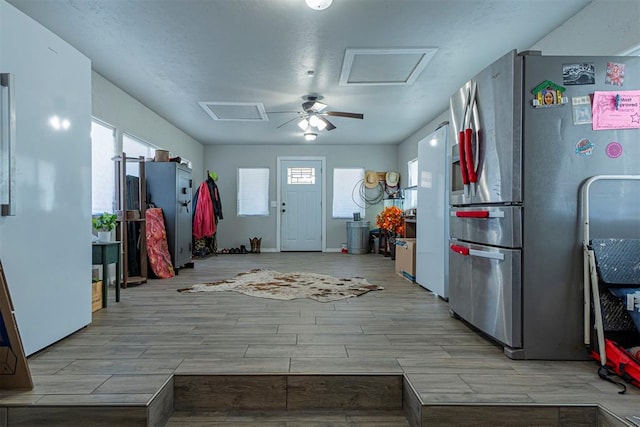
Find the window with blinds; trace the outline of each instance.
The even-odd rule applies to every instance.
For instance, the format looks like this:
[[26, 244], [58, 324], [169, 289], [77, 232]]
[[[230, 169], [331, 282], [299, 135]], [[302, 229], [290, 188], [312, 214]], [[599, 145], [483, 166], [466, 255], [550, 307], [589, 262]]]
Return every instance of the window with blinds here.
[[365, 203], [360, 192], [364, 179], [364, 168], [335, 168], [333, 171], [333, 201], [332, 214], [333, 218], [353, 218], [353, 213], [359, 213], [363, 218], [365, 214]]
[[269, 216], [269, 204], [268, 200], [269, 192], [269, 168], [238, 168], [238, 175], [237, 216]]

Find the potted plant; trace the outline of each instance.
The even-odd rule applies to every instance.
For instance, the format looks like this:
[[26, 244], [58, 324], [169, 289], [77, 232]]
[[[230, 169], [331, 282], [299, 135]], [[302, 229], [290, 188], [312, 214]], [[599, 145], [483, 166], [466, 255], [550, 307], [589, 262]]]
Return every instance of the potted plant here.
[[382, 232], [383, 231], [386, 235], [390, 253], [392, 259], [395, 259], [395, 238], [403, 235], [405, 229], [403, 211], [399, 208], [395, 206], [389, 206], [384, 208], [380, 214], [376, 218], [376, 224]]
[[115, 228], [116, 224], [117, 215], [111, 213], [105, 212], [97, 217], [92, 218], [92, 223], [93, 227], [98, 233], [98, 240], [102, 242], [107, 242], [111, 241], [111, 231]]

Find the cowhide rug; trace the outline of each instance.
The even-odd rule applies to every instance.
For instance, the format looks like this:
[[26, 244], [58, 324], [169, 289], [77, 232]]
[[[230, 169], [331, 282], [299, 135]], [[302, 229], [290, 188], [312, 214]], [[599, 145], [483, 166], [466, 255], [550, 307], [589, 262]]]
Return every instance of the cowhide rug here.
[[283, 300], [290, 300], [300, 298], [308, 298], [322, 302], [333, 301], [358, 296], [372, 291], [385, 289], [381, 286], [373, 284], [362, 278], [338, 278], [321, 274], [295, 272], [290, 274], [267, 270], [255, 269], [248, 272], [238, 274], [235, 278], [222, 280], [216, 282], [196, 284], [188, 288], [178, 289], [178, 291], [187, 293], [221, 291], [234, 291], [250, 296]]

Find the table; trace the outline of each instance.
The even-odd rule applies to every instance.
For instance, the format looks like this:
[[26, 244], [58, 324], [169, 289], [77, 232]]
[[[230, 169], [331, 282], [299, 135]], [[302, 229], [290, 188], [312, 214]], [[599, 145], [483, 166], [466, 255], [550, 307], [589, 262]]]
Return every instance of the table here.
[[108, 265], [114, 263], [116, 264], [115, 279], [115, 301], [120, 302], [120, 242], [116, 241], [114, 242], [96, 242], [92, 243], [92, 265], [102, 265], [103, 296], [102, 305], [103, 309], [107, 307], [108, 273]]

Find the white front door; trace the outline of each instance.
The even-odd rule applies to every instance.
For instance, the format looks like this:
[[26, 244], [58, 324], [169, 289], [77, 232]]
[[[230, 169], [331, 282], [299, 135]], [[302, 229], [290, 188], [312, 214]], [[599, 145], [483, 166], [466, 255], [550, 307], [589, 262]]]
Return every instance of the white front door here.
[[290, 159], [292, 160], [282, 160], [280, 170], [280, 181], [281, 195], [279, 208], [281, 228], [281, 251], [322, 251], [322, 166], [322, 160]]

